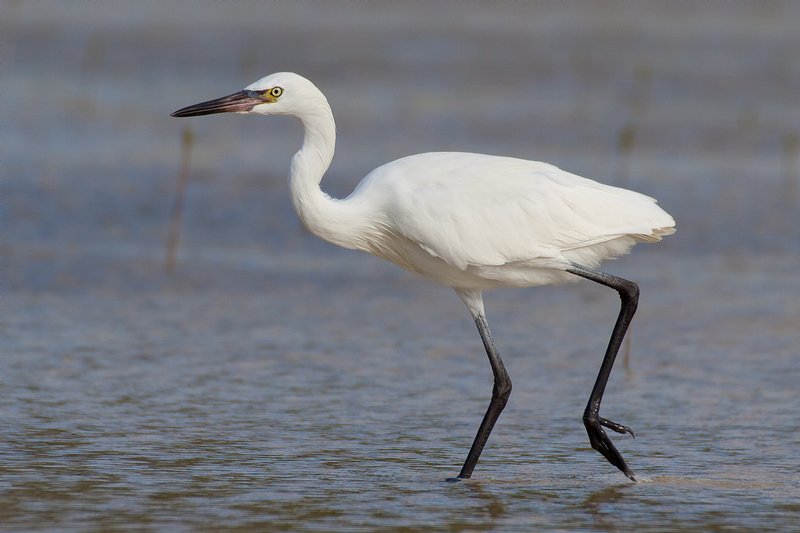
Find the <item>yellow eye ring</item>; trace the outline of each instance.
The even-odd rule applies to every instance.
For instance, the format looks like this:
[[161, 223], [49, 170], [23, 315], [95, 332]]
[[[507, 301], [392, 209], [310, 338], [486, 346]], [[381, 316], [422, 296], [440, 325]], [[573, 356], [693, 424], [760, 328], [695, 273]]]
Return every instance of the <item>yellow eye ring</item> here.
[[272, 97], [276, 98], [280, 97], [283, 93], [283, 88], [277, 86], [272, 88], [269, 91], [269, 95]]

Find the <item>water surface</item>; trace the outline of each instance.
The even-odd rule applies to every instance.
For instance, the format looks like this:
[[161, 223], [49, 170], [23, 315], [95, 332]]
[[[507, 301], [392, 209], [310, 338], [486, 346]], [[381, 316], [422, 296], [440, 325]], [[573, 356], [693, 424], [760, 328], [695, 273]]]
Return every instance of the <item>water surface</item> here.
[[[797, 8], [788, 3], [718, 6], [606, 4], [467, 4], [445, 10], [372, 4], [60, 4], [3, 4], [2, 174], [2, 318], [0, 322], [0, 530], [453, 530], [792, 530], [800, 517], [798, 393], [800, 330], [800, 207], [795, 140], [800, 122]], [[552, 161], [568, 170], [654, 195], [678, 219], [679, 233], [656, 246], [642, 246], [607, 270], [640, 282], [643, 297], [631, 334], [631, 359], [614, 370], [603, 405], [603, 415], [633, 427], [638, 438], [612, 437], [642, 482], [633, 484], [590, 449], [580, 418], [617, 311], [617, 295], [591, 284], [489, 293], [486, 311], [516, 388], [470, 481], [453, 484], [491, 393], [491, 373], [473, 324], [453, 292], [418, 280], [386, 263], [320, 242], [305, 233], [291, 211], [284, 175], [301, 134], [293, 122], [229, 116], [178, 122], [167, 115], [179, 107], [234, 91], [271, 71], [287, 69], [311, 76], [328, 94], [339, 124], [339, 151], [324, 187], [343, 196], [375, 165], [410, 153], [438, 149], [474, 150]], [[164, 245], [185, 127], [195, 138], [181, 247], [175, 274], [164, 273]], [[633, 145], [620, 144], [624, 128], [633, 128]]]

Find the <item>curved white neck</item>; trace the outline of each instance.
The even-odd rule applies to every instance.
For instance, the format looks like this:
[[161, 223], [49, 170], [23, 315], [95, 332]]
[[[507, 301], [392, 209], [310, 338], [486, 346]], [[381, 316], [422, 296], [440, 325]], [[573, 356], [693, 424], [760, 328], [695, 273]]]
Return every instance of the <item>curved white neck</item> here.
[[317, 105], [297, 117], [304, 126], [304, 139], [302, 147], [293, 157], [290, 169], [289, 180], [292, 202], [301, 221], [310, 232], [327, 241], [346, 248], [363, 249], [360, 228], [364, 221], [350, 201], [334, 199], [321, 190], [320, 183], [333, 158], [336, 138], [335, 124], [331, 110], [326, 101], [322, 100]]

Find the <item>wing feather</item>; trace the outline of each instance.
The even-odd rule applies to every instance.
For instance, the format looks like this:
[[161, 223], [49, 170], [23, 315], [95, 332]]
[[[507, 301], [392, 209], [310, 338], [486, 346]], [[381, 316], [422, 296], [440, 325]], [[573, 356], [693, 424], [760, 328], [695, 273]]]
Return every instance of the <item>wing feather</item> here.
[[381, 196], [387, 225], [392, 232], [416, 243], [429, 253], [462, 270], [472, 265], [496, 266], [514, 262], [561, 259], [563, 252], [591, 246], [625, 236], [647, 241], [658, 240], [675, 226], [673, 219], [657, 205], [654, 199], [635, 192], [601, 184], [569, 173], [549, 164], [511, 158], [463, 153], [428, 153], [404, 158], [378, 168], [364, 180], [363, 187]]

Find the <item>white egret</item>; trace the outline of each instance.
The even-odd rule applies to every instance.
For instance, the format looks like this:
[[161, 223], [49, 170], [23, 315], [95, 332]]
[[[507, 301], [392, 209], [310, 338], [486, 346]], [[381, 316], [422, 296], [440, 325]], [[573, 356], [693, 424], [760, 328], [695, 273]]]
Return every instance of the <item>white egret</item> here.
[[625, 254], [636, 242], [655, 242], [674, 232], [675, 220], [646, 195], [602, 184], [574, 175], [546, 163], [471, 153], [424, 153], [395, 160], [370, 172], [347, 199], [333, 199], [321, 190], [320, 182], [334, 155], [335, 123], [327, 99], [313, 83], [298, 74], [282, 72], [270, 75], [233, 94], [180, 109], [171, 116], [186, 117], [228, 112], [294, 116], [304, 127], [303, 145], [291, 160], [289, 179], [292, 203], [301, 221], [310, 232], [341, 247], [363, 251], [390, 261], [422, 277], [453, 288], [469, 310], [477, 326], [494, 375], [492, 398], [458, 478], [470, 477], [492, 429], [511, 393], [511, 382], [491, 336], [484, 311], [482, 290], [500, 287], [525, 287], [588, 279], [618, 291], [622, 306], [582, 419], [592, 447], [633, 481], [635, 476], [602, 427], [633, 435], [631, 428], [599, 416], [599, 407], [617, 353], [637, 306], [639, 290], [636, 283], [596, 270], [603, 260]]

